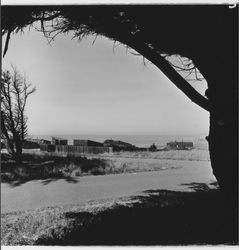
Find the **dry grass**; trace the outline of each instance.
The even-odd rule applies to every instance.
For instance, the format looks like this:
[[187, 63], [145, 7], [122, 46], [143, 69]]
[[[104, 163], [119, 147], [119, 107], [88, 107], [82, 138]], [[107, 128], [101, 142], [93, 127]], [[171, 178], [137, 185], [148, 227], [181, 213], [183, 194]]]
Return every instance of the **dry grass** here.
[[147, 160], [140, 158], [136, 159], [132, 158], [121, 158], [114, 157], [110, 158], [106, 158], [108, 163], [108, 167], [106, 169], [106, 174], [128, 173], [144, 172], [151, 171], [159, 171], [169, 169], [173, 169], [177, 168], [182, 167], [180, 164], [176, 164], [171, 162], [167, 162], [167, 160], [161, 161], [156, 159], [156, 160], [149, 159]]
[[[40, 209], [14, 213], [2, 214], [1, 219], [2, 245], [90, 245], [158, 245], [227, 244], [237, 244], [237, 230], [234, 222], [234, 226], [222, 207], [218, 190], [211, 190], [209, 187], [201, 189], [195, 189], [195, 187], [202, 186], [202, 184], [193, 183], [195, 192], [178, 192], [163, 190], [146, 190], [143, 195], [114, 199], [108, 199], [88, 202], [74, 205], [51, 207]], [[233, 216], [231, 221], [236, 221]]]
[[[92, 154], [82, 155], [85, 156], [89, 156], [92, 158], [102, 157], [106, 158], [109, 157], [120, 158], [118, 157], [127, 158], [132, 158], [153, 159], [162, 159], [179, 160], [200, 161], [210, 161], [209, 151], [208, 148], [208, 144], [206, 143], [202, 143], [200, 144], [196, 144], [194, 148], [191, 150], [177, 150], [159, 151], [155, 152], [145, 151], [137, 151], [133, 152], [125, 151], [111, 153], [97, 154], [99, 155]], [[50, 157], [59, 156], [66, 157], [67, 153], [62, 152], [60, 153], [56, 153], [44, 152], [37, 150], [25, 150], [26, 151], [25, 153], [33, 154], [39, 157]]]
[[49, 234], [52, 228], [59, 225], [63, 225], [67, 226], [60, 213], [60, 209], [56, 208], [53, 209], [49, 208], [44, 208], [46, 209], [41, 209], [33, 211], [25, 212], [19, 212], [7, 214], [3, 214], [1, 218], [1, 234], [2, 236], [1, 241], [1, 245], [33, 245], [34, 241], [39, 237], [44, 234]]
[[[25, 211], [2, 214], [1, 217], [1, 245], [34, 245], [38, 238], [53, 238], [57, 235], [58, 238], [62, 238], [65, 234], [70, 232], [74, 227], [74, 220], [64, 215], [68, 213], [82, 213], [86, 212], [92, 214], [92, 216], [106, 209], [109, 209], [115, 205], [115, 200], [111, 199], [103, 199], [105, 200], [94, 201], [90, 201], [87, 203], [74, 205], [60, 206], [41, 208], [34, 210]], [[84, 223], [84, 220], [81, 221]]]
[[103, 154], [100, 156], [106, 158], [108, 157], [120, 158], [119, 157], [125, 158], [129, 158], [150, 159], [160, 159], [177, 160], [198, 161], [210, 161], [209, 151], [206, 149], [194, 149], [190, 150], [172, 150], [166, 151], [148, 152], [150, 151], [142, 152], [117, 152], [110, 154]]
[[[117, 152], [109, 154], [93, 155], [72, 155], [60, 153], [35, 152], [24, 154], [24, 165], [19, 167], [11, 161], [2, 161], [1, 177], [3, 182], [22, 181], [28, 181], [33, 179], [56, 178], [68, 178], [86, 175], [96, 175], [115, 174], [150, 171], [157, 171], [161, 170], [179, 168], [184, 165], [183, 161], [209, 161], [209, 153], [207, 148], [196, 148], [192, 150], [172, 150], [168, 151], [146, 152], [143, 151], [139, 152]], [[25, 168], [24, 173], [19, 170], [21, 168]], [[2, 155], [2, 160], [4, 160], [4, 155]]]

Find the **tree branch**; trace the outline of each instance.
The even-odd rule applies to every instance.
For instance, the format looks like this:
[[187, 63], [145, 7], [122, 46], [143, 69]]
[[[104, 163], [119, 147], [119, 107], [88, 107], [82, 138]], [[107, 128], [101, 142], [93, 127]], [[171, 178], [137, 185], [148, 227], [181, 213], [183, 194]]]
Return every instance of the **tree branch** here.
[[210, 112], [210, 108], [209, 101], [194, 89], [177, 71], [169, 64], [167, 60], [165, 60], [162, 56], [155, 52], [145, 46], [143, 46], [142, 51], [144, 53], [140, 53], [144, 56], [156, 66], [171, 80], [173, 84], [179, 88], [183, 93], [195, 103], [204, 109]]
[[9, 28], [7, 35], [4, 48], [3, 57], [4, 57], [8, 49], [8, 47], [9, 43], [12, 30], [10, 29]]
[[195, 103], [204, 109], [210, 112], [210, 108], [209, 101], [199, 93], [180, 75], [170, 64], [165, 58], [144, 43], [136, 42], [136, 39], [129, 39], [122, 40], [121, 36], [117, 36], [117, 40], [123, 43], [128, 45], [133, 49], [139, 53], [150, 61], [162, 71], [172, 83], [180, 89], [191, 101]]

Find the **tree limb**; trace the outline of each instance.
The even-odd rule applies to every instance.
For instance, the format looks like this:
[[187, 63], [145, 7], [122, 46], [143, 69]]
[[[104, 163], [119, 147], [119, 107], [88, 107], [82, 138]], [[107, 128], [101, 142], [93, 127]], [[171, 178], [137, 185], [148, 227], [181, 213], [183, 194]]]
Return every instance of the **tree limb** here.
[[9, 28], [7, 35], [4, 48], [3, 57], [4, 57], [8, 49], [8, 47], [9, 43], [12, 30], [10, 29]]
[[146, 44], [137, 42], [134, 40], [130, 39], [122, 40], [122, 38], [117, 36], [117, 40], [123, 43], [128, 45], [133, 49], [139, 53], [150, 61], [162, 71], [167, 77], [167, 78], [171, 80], [173, 84], [179, 88], [187, 97], [191, 99], [191, 101], [195, 103], [204, 109], [210, 112], [210, 108], [209, 101], [198, 92], [179, 74], [170, 64], [165, 58], [148, 46]]
[[156, 53], [149, 48], [145, 47], [144, 45], [142, 49], [141, 49], [143, 53], [140, 53], [144, 56], [156, 66], [171, 80], [173, 84], [179, 88], [183, 93], [195, 103], [204, 109], [210, 112], [210, 108], [209, 101], [193, 88], [176, 70], [169, 64], [167, 60], [166, 60], [157, 53]]

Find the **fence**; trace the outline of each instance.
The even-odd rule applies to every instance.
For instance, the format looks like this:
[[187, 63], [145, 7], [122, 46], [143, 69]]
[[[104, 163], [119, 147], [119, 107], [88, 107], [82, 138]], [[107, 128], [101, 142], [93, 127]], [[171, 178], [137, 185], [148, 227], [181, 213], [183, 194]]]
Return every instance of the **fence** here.
[[112, 147], [101, 147], [87, 146], [83, 146], [65, 145], [41, 144], [40, 147], [40, 151], [55, 152], [75, 153], [86, 154], [97, 154], [108, 153], [112, 152]]

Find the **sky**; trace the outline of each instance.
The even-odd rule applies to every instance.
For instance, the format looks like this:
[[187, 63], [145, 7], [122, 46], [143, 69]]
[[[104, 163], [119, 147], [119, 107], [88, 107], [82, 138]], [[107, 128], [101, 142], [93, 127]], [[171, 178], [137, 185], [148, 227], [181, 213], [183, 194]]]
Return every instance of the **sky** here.
[[[122, 45], [116, 44], [115, 49], [112, 41], [103, 37], [98, 37], [94, 43], [94, 37], [89, 37], [80, 42], [76, 39], [71, 39], [71, 34], [58, 36], [50, 45], [41, 33], [32, 28], [22, 34], [12, 35], [10, 41], [8, 52], [2, 60], [3, 70], [10, 69], [13, 64], [21, 73], [26, 75], [28, 82], [37, 88], [36, 92], [29, 97], [26, 110], [28, 119], [29, 135], [75, 134], [158, 134], [167, 135], [208, 134], [209, 113], [193, 103], [171, 82], [164, 75], [161, 71], [149, 62], [144, 65], [142, 57], [133, 55]], [[200, 93], [204, 94], [206, 87], [206, 81], [190, 82]], [[3, 47], [5, 40], [3, 36]]]

